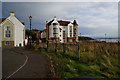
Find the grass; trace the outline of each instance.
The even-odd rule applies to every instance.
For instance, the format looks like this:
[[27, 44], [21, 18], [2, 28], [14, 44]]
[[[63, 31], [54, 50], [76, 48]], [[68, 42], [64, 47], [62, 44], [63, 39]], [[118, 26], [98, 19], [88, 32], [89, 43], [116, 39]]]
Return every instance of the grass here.
[[[72, 50], [69, 50], [64, 53], [62, 51], [59, 46], [59, 48], [61, 51], [59, 51], [56, 53], [53, 51], [46, 52], [48, 51], [41, 48], [38, 49], [38, 53], [39, 52], [45, 55], [49, 55], [52, 59], [54, 66], [56, 74], [60, 76], [60, 78], [66, 78], [66, 79], [74, 77], [85, 76], [90, 76], [98, 78], [115, 78], [119, 78], [120, 74], [120, 68], [119, 70], [120, 65], [118, 63], [118, 44], [114, 43], [83, 43], [80, 46], [80, 59], [78, 59], [78, 54], [76, 47], [71, 45], [65, 49], [67, 50], [67, 48], [68, 48]], [[76, 49], [76, 50], [71, 51], [73, 50], [72, 49]], [[72, 48], [73, 46], [74, 48]]]

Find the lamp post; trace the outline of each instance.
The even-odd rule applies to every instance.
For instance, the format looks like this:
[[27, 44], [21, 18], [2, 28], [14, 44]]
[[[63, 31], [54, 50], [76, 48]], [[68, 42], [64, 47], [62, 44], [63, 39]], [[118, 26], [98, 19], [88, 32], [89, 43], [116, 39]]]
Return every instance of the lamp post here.
[[30, 24], [30, 49], [31, 47], [31, 22], [32, 16], [29, 16]]

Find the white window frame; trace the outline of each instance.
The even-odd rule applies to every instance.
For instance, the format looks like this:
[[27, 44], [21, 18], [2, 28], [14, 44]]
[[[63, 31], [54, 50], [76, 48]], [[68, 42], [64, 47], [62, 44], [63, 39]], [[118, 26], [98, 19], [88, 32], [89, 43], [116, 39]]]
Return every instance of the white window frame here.
[[65, 31], [63, 31], [63, 39], [65, 39]]
[[5, 37], [9, 38], [10, 36], [11, 38], [11, 31], [9, 26], [6, 26], [5, 29]]
[[5, 45], [7, 46], [10, 46], [10, 41], [5, 41]]
[[70, 37], [72, 37], [72, 25], [71, 27], [70, 25], [69, 30]]
[[54, 37], [58, 37], [58, 27], [57, 29], [58, 23], [53, 23], [53, 35]]

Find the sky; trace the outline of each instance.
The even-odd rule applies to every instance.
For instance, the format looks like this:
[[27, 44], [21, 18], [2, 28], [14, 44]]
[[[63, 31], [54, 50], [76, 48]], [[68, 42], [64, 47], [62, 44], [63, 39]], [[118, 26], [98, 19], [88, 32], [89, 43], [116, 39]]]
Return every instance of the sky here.
[[107, 35], [105, 36], [110, 37], [118, 37], [118, 3], [116, 2], [3, 2], [2, 5], [2, 17], [6, 18], [7, 17], [9, 16], [9, 12], [12, 11], [16, 12], [15, 13], [15, 16], [21, 21], [26, 23], [26, 29], [30, 28], [29, 27], [29, 17], [31, 14], [32, 18], [32, 28], [34, 29], [38, 29], [40, 30], [45, 29], [46, 23], [46, 21], [51, 21], [54, 17], [55, 15], [57, 18], [57, 20], [62, 20], [73, 21], [74, 19], [77, 21], [78, 25], [78, 31], [79, 35], [81, 32], [82, 36], [97, 37], [104, 37], [106, 32]]
[[30, 1], [26, 0], [0, 0], [3, 2], [119, 2], [119, 0], [28, 0]]

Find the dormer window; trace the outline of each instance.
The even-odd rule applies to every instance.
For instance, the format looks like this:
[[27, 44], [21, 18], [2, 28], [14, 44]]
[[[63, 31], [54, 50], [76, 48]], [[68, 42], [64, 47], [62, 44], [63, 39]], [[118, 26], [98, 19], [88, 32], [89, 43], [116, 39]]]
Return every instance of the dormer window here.
[[11, 33], [10, 28], [8, 25], [5, 29], [5, 37], [10, 37], [11, 36], [10, 33]]

